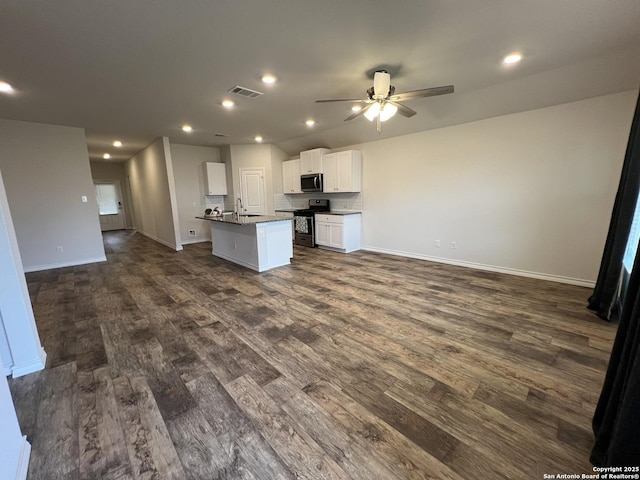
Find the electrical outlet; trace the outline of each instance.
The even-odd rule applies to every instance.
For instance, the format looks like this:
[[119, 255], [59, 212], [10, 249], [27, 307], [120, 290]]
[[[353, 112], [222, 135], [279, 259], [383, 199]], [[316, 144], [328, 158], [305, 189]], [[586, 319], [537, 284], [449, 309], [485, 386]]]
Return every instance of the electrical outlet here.
[[193, 236], [192, 237], [197, 235], [197, 233], [195, 229], [189, 229], [189, 236]]
[[451, 249], [455, 249], [456, 247], [456, 242], [451, 242]]
[[434, 242], [434, 246], [437, 248], [441, 247], [440, 246], [440, 240], [435, 240]]

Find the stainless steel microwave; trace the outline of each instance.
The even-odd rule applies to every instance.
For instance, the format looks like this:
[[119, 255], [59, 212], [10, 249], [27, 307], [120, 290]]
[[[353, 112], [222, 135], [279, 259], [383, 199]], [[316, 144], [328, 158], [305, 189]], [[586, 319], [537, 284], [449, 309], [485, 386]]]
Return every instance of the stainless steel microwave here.
[[301, 175], [301, 190], [304, 192], [323, 192], [323, 175], [319, 173], [315, 174]]

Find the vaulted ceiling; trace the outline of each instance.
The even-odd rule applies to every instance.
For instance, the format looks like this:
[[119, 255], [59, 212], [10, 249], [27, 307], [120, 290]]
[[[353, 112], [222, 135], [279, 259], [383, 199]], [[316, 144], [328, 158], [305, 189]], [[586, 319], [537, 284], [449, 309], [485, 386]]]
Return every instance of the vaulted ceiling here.
[[[638, 88], [640, 81], [640, 2], [636, 0], [404, 0], [396, 2], [373, 0], [236, 0], [232, 1], [172, 0], [58, 0], [54, 1], [4, 0], [0, 3], [0, 80], [12, 84], [13, 94], [0, 94], [0, 118], [81, 127], [86, 130], [90, 158], [97, 159], [108, 151], [115, 160], [125, 160], [159, 136], [168, 136], [172, 142], [207, 146], [252, 143], [256, 135], [292, 154], [308, 148], [344, 146]], [[454, 84], [454, 94], [405, 102], [419, 114], [409, 119], [397, 115], [384, 124], [381, 134], [364, 118], [343, 122], [351, 112], [349, 103], [315, 104], [317, 98], [363, 98], [372, 81], [369, 74], [378, 67], [388, 68], [397, 92]], [[253, 99], [226, 93], [236, 84], [265, 94]], [[524, 54], [521, 63], [506, 68], [500, 60], [514, 50]], [[265, 72], [277, 76], [276, 84], [266, 85], [260, 79]], [[225, 99], [232, 99], [236, 105], [229, 110], [220, 104]], [[185, 123], [194, 127], [190, 134], [180, 130]], [[123, 142], [121, 149], [111, 146], [115, 138]], [[312, 128], [304, 124], [311, 117], [317, 122]]]

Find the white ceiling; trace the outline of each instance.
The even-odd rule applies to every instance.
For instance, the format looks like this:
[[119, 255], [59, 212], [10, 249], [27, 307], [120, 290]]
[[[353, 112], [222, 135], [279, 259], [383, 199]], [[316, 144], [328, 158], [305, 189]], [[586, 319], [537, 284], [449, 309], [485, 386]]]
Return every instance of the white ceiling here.
[[[292, 155], [306, 148], [344, 146], [612, 93], [636, 89], [640, 84], [640, 0], [358, 0], [112, 0], [1, 0], [0, 5], [0, 80], [13, 84], [16, 94], [0, 96], [0, 118], [82, 127], [86, 129], [90, 158], [97, 159], [109, 151], [116, 160], [125, 160], [160, 136], [168, 136], [171, 142], [207, 146], [250, 143], [257, 133]], [[366, 72], [389, 65], [396, 93], [454, 83], [457, 93], [405, 102], [419, 114], [409, 119], [398, 115], [384, 124], [381, 135], [365, 118], [342, 122], [351, 112], [348, 103], [315, 104], [315, 99], [363, 97], [371, 82]], [[237, 84], [265, 93], [254, 100], [225, 93]], [[516, 50], [525, 54], [523, 62], [508, 69], [499, 63], [504, 55]], [[276, 74], [278, 82], [270, 87], [260, 82], [262, 73]], [[233, 98], [237, 106], [229, 112], [219, 104], [225, 98]], [[125, 142], [122, 150], [110, 146], [115, 138]], [[184, 123], [194, 126], [191, 135], [180, 131]], [[311, 130], [303, 122], [310, 117], [318, 122]], [[231, 135], [224, 138], [214, 136], [216, 132]]]

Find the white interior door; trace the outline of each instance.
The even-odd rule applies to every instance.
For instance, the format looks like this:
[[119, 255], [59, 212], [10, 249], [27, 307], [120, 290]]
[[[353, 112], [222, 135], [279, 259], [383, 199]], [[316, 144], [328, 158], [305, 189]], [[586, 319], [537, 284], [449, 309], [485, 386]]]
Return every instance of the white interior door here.
[[100, 223], [102, 231], [119, 230], [125, 228], [124, 215], [122, 205], [122, 200], [119, 181], [95, 181], [96, 196], [99, 208]]
[[266, 211], [266, 199], [265, 192], [264, 169], [260, 168], [253, 168], [251, 169], [240, 169], [240, 176], [241, 198], [243, 206], [243, 214], [264, 215]]

